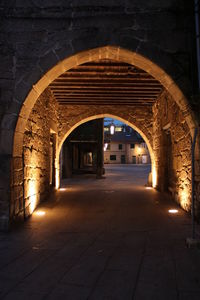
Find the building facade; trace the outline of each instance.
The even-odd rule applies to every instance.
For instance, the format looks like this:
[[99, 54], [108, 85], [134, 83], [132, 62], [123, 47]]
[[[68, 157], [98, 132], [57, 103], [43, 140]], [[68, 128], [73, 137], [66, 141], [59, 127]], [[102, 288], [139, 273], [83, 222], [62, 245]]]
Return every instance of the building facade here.
[[147, 164], [151, 163], [150, 157], [147, 145], [139, 134], [134, 130], [130, 127], [125, 125], [116, 126], [115, 131], [113, 135], [109, 133], [109, 128], [107, 127], [104, 128], [104, 163], [107, 164]]

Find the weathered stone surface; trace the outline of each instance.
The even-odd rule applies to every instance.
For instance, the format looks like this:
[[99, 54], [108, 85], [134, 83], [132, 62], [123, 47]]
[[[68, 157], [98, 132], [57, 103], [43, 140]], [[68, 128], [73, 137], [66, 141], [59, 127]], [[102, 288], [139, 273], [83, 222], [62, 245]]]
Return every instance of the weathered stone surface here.
[[63, 107], [59, 108], [59, 143], [61, 142], [71, 127], [75, 126], [79, 122], [85, 119], [85, 122], [89, 118], [97, 116], [102, 114], [105, 115], [112, 115], [117, 118], [121, 118], [129, 122], [134, 126], [135, 126], [144, 133], [151, 145], [152, 143], [152, 112], [150, 108], [145, 108], [142, 110], [130, 106], [124, 106], [119, 109], [117, 106], [92, 106], [92, 104], [89, 108], [85, 105], [75, 106], [68, 105]]
[[[84, 50], [88, 50], [95, 47], [110, 45], [128, 49], [149, 59], [168, 74], [180, 88], [183, 93], [190, 99], [192, 89], [191, 76], [191, 70], [196, 69], [191, 64], [191, 57], [194, 57], [195, 46], [190, 40], [194, 40], [193, 11], [193, 1], [157, 0], [150, 1], [140, 0], [106, 0], [68, 1], [60, 0], [30, 1], [26, 0], [10, 1], [1, 0], [0, 7], [1, 30], [0, 35], [0, 102], [0, 151], [2, 155], [13, 154], [13, 137], [16, 123], [20, 109], [23, 105], [22, 115], [24, 118], [24, 122], [17, 132], [21, 139], [24, 133], [25, 113], [29, 114], [32, 107], [32, 101], [30, 96], [25, 109], [23, 104], [30, 91], [35, 95], [42, 90], [43, 82], [39, 85], [39, 90], [31, 90], [44, 74], [62, 60]], [[30, 160], [30, 157], [39, 159], [45, 170], [48, 170], [48, 143], [46, 139], [50, 119], [57, 124], [55, 113], [49, 116], [49, 103], [44, 101], [43, 105], [35, 104], [36, 109], [32, 111], [26, 130], [24, 141], [26, 146], [24, 158]], [[180, 176], [177, 172], [181, 171], [182, 166], [189, 166], [190, 149], [188, 125], [185, 121], [184, 116], [179, 112], [180, 107], [173, 105], [171, 116], [167, 116], [154, 112], [156, 126], [165, 126], [169, 118], [173, 124], [179, 124], [178, 128], [172, 128], [173, 143], [173, 152], [175, 156], [181, 157], [174, 176]], [[120, 117], [131, 122], [146, 132], [147, 139], [152, 143], [152, 116], [149, 120], [149, 111], [144, 110], [140, 112], [131, 109], [121, 107]], [[59, 141], [61, 141], [63, 134], [83, 118], [97, 114], [96, 107], [91, 107], [90, 113], [84, 107], [80, 108], [74, 107], [71, 113], [66, 112], [66, 116], [60, 114], [61, 118], [65, 119], [65, 124], [59, 124]], [[162, 136], [160, 130], [155, 130], [153, 134], [154, 140], [154, 149], [156, 153], [157, 166], [162, 155], [159, 151], [159, 147]], [[99, 108], [100, 113], [118, 114], [115, 107]], [[19, 156], [21, 150], [19, 145], [15, 145], [15, 156]], [[79, 58], [72, 66], [81, 63], [81, 53]], [[78, 117], [75, 112], [76, 108], [82, 115]], [[46, 164], [42, 162], [46, 155]], [[48, 77], [43, 80], [48, 83]], [[7, 158], [7, 165], [11, 158]], [[162, 81], [162, 75], [158, 80]], [[20, 183], [20, 177], [16, 181]], [[39, 111], [42, 117], [38, 116]], [[177, 162], [173, 162], [174, 167]], [[182, 96], [180, 92], [180, 100]]]
[[[90, 106], [90, 108], [82, 105], [58, 107], [50, 91], [46, 90], [38, 99], [29, 117], [24, 135], [23, 158], [17, 157], [13, 159], [13, 171], [11, 213], [13, 218], [21, 214], [21, 211], [25, 209], [25, 213], [28, 215], [31, 211], [31, 203], [34, 202], [34, 208], [44, 196], [48, 194], [49, 189], [50, 167], [50, 154], [49, 150], [50, 146], [50, 134], [51, 124], [53, 123], [55, 128], [57, 128], [58, 140], [58, 146], [62, 144], [66, 136], [79, 122], [86, 121], [90, 118], [94, 118], [100, 115], [111, 115], [123, 119], [139, 129], [145, 136], [151, 146], [152, 146], [152, 112], [150, 108], [146, 108], [141, 111], [139, 108], [128, 107], [124, 106], [119, 110], [118, 107], [108, 106]], [[23, 197], [25, 207], [23, 207]]]
[[[12, 179], [13, 177], [12, 186], [11, 217], [13, 218], [20, 214], [22, 210], [25, 210], [28, 215], [36, 205], [43, 196], [47, 194], [49, 189], [49, 179], [50, 165], [49, 158], [50, 136], [50, 126], [51, 122], [57, 123], [56, 108], [56, 104], [50, 92], [46, 91], [40, 96], [31, 113], [28, 121], [26, 125], [24, 136], [23, 158], [17, 157], [13, 159], [13, 172]], [[35, 202], [32, 208], [28, 208], [34, 200]], [[24, 200], [25, 207], [22, 205]]]
[[[154, 118], [153, 125], [153, 145], [157, 163], [158, 179], [158, 185], [159, 189], [164, 190], [166, 181], [170, 184], [171, 191], [176, 200], [184, 209], [189, 210], [191, 203], [191, 136], [183, 115], [170, 95], [165, 91], [156, 102], [153, 108], [153, 114]], [[199, 184], [198, 178], [196, 176], [195, 188], [196, 194], [196, 206], [200, 207], [198, 186]], [[167, 145], [164, 136], [167, 135], [171, 138], [171, 145]], [[199, 166], [199, 160], [196, 160], [195, 174], [198, 174]], [[167, 171], [166, 162], [169, 158], [170, 161], [169, 165], [171, 169]]]

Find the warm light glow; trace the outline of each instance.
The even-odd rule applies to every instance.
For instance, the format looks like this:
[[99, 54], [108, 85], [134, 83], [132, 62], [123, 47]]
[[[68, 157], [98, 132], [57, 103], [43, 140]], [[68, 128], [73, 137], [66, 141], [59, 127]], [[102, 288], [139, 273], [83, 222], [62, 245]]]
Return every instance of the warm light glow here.
[[115, 131], [115, 126], [112, 124], [111, 123], [110, 130], [110, 134], [113, 135]]
[[34, 181], [29, 181], [28, 185], [28, 189], [29, 203], [29, 213], [32, 214], [36, 207], [37, 203], [37, 197], [36, 193], [37, 195], [36, 182]]
[[141, 145], [138, 145], [137, 150], [137, 154], [140, 155], [142, 150], [140, 146]]
[[66, 191], [68, 189], [64, 188], [59, 188], [59, 191]]
[[176, 209], [171, 209], [167, 211], [171, 214], [177, 214], [178, 212], [178, 210]]
[[29, 210], [30, 214], [32, 214], [36, 207], [37, 203], [37, 199], [36, 195], [32, 195], [30, 198], [30, 203]]
[[55, 174], [55, 178], [56, 176], [55, 181], [56, 181], [55, 184], [55, 188], [58, 189], [59, 189], [60, 183], [59, 169], [57, 168], [56, 167]]
[[155, 165], [153, 163], [152, 161], [152, 185], [154, 189], [157, 185], [157, 174]]
[[104, 146], [104, 151], [106, 151], [108, 146], [108, 143], [105, 143]]
[[179, 191], [179, 195], [180, 203], [181, 206], [184, 210], [189, 211], [190, 209], [190, 192], [188, 188], [188, 187], [185, 186], [184, 189], [180, 189]]
[[33, 213], [35, 214], [33, 215], [42, 216], [43, 216], [47, 213], [44, 211], [37, 211]]
[[145, 188], [151, 190], [153, 188], [151, 187], [147, 187]]

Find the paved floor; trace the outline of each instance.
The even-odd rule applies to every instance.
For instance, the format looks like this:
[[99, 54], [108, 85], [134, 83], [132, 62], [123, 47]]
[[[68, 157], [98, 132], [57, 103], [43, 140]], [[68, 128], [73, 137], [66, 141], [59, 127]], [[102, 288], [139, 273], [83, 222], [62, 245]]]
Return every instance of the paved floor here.
[[180, 208], [177, 215], [170, 215], [167, 209], [178, 207], [166, 197], [153, 190], [145, 189], [144, 185], [148, 171], [148, 167], [136, 166], [112, 167], [107, 167], [106, 179], [97, 180], [91, 175], [65, 181], [66, 188], [56, 193], [56, 197], [52, 197], [39, 209], [47, 214], [41, 216], [33, 215], [27, 222], [9, 234], [0, 234], [0, 299], [57, 299], [82, 300], [86, 299], [101, 300], [105, 299], [112, 300], [145, 299], [149, 300], [166, 299], [181, 299], [185, 300], [200, 299], [200, 250], [188, 249], [185, 244], [185, 238], [190, 235], [190, 219]]

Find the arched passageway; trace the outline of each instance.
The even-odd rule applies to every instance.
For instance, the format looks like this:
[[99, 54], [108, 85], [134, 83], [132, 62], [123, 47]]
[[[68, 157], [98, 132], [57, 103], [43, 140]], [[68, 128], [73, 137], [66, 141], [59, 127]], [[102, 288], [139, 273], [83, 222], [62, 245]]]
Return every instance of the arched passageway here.
[[[76, 124], [66, 132], [63, 129], [63, 133], [60, 139], [60, 142], [58, 146], [56, 161], [59, 162], [59, 160], [61, 149], [64, 143], [68, 138], [72, 132], [82, 125], [85, 124], [90, 121], [95, 120], [101, 119], [108, 118], [114, 119], [120, 121], [125, 124], [129, 126], [141, 135], [141, 136], [145, 142], [148, 148], [152, 164], [152, 183], [153, 187], [156, 187], [157, 182], [156, 184], [157, 177], [156, 179], [155, 161], [154, 154], [152, 146], [152, 141], [146, 135], [142, 130], [145, 130], [145, 126], [141, 124], [137, 123], [140, 127], [139, 128], [133, 124], [132, 125], [131, 120], [127, 121], [121, 117], [111, 114], [106, 113], [108, 114], [103, 114], [99, 115], [91, 116], [83, 120], [82, 120]], [[58, 179], [56, 186], [59, 187], [60, 185], [60, 176], [57, 175], [57, 181]], [[58, 165], [57, 169], [59, 170], [60, 168]], [[119, 114], [120, 116], [120, 111]]]
[[[132, 172], [136, 172], [144, 170], [147, 172], [144, 176], [145, 180], [142, 185], [155, 186], [155, 178], [153, 178], [153, 183], [152, 185], [151, 162], [152, 160], [154, 164], [153, 156], [153, 152], [149, 142], [143, 133], [144, 140], [134, 126], [130, 126], [123, 122], [112, 115], [104, 115], [104, 119], [102, 116], [96, 116], [76, 127], [70, 134], [68, 133], [64, 135], [64, 142], [61, 144], [62, 148], [58, 147], [60, 178], [60, 182], [59, 187], [64, 185], [63, 179], [73, 178], [75, 176], [90, 174], [94, 178], [100, 179], [107, 178], [107, 170], [113, 169], [114, 170], [120, 171], [120, 166], [130, 171], [132, 168]], [[139, 164], [142, 168], [138, 168]], [[115, 165], [118, 168], [114, 168]], [[110, 163], [111, 169], [109, 166]]]
[[[171, 77], [167, 75], [165, 71], [151, 61], [139, 54], [117, 47], [108, 46], [79, 53], [60, 62], [50, 70], [35, 84], [24, 102], [19, 115], [14, 135], [12, 167], [11, 175], [12, 179], [11, 186], [10, 217], [12, 219], [20, 215], [28, 215], [32, 213], [36, 206], [48, 192], [49, 182], [50, 150], [53, 161], [53, 166], [55, 170], [55, 178], [50, 180], [52, 185], [59, 187], [59, 151], [64, 140], [71, 131], [79, 125], [86, 121], [107, 116], [116, 116], [134, 128], [141, 134], [148, 145], [152, 157], [153, 175], [153, 185], [163, 191], [169, 186], [174, 198], [184, 209], [189, 210], [191, 202], [191, 139], [195, 125], [195, 119], [183, 94]], [[75, 91], [70, 92], [70, 100], [66, 96], [69, 92], [69, 85], [79, 76], [78, 80], [89, 84], [91, 72], [91, 67], [95, 69], [98, 65], [101, 74], [97, 75], [98, 84], [112, 83], [107, 93], [106, 103], [99, 97], [97, 92], [90, 97], [86, 94], [87, 102], [82, 88], [79, 91], [79, 100]], [[128, 91], [123, 90], [122, 94], [112, 96], [111, 88], [115, 88], [115, 84], [128, 87]], [[166, 171], [174, 178], [166, 184]], [[87, 73], [85, 79], [80, 75], [81, 71], [79, 66], [84, 66], [83, 74]], [[196, 161], [198, 162], [198, 148], [196, 154]], [[65, 87], [70, 76], [68, 88]], [[143, 84], [141, 88], [137, 85]]]

